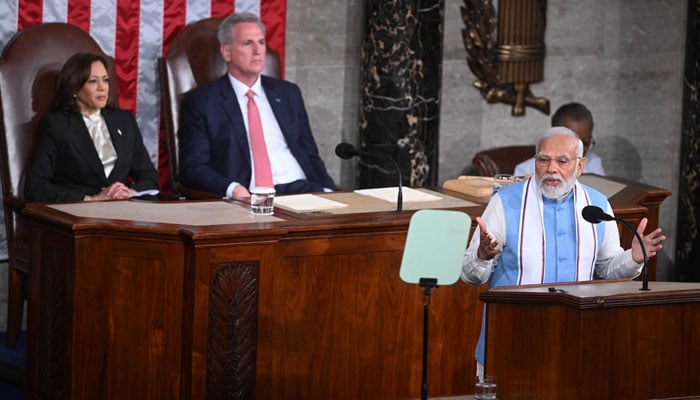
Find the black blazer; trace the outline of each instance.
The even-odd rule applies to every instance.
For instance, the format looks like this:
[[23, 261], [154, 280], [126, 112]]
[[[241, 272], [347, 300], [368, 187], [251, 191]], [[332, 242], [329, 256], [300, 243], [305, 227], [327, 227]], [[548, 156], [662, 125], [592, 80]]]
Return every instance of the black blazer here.
[[109, 177], [105, 176], [103, 166], [80, 113], [52, 112], [43, 117], [39, 123], [36, 144], [26, 175], [24, 192], [26, 200], [41, 201], [82, 201], [85, 195], [95, 195], [104, 188], [118, 181], [138, 191], [158, 188], [158, 175], [144, 145], [141, 133], [131, 112], [126, 110], [105, 108], [102, 112], [118, 157], [117, 161]]
[[[184, 98], [180, 109], [181, 121], [179, 132], [179, 180], [185, 186], [224, 195], [229, 184], [235, 181], [248, 188], [251, 180], [251, 164], [248, 141], [242, 114], [227, 73], [213, 82], [193, 90]], [[275, 185], [278, 193], [322, 192], [324, 188], [335, 189], [335, 184], [327, 172], [312, 134], [300, 89], [293, 83], [261, 75], [261, 83], [290, 150], [306, 175], [307, 180]]]

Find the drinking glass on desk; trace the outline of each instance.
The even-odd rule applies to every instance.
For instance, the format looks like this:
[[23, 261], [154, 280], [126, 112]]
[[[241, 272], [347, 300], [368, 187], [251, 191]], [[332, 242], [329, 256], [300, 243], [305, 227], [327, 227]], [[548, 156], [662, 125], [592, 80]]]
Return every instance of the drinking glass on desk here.
[[487, 376], [489, 375], [481, 377], [477, 376], [476, 378], [474, 400], [497, 400], [497, 391], [496, 378], [493, 376]]
[[274, 211], [274, 203], [275, 189], [268, 187], [255, 187], [250, 194], [250, 208], [251, 214], [258, 215], [273, 215]]

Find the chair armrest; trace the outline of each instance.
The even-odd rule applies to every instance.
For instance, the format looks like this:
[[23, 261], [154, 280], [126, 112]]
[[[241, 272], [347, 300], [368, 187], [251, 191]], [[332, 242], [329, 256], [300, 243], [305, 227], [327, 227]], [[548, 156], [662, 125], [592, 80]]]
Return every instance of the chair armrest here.
[[22, 210], [25, 206], [27, 202], [25, 199], [17, 197], [17, 196], [5, 194], [3, 200], [4, 205], [7, 207], [11, 207], [13, 210], [18, 212]]

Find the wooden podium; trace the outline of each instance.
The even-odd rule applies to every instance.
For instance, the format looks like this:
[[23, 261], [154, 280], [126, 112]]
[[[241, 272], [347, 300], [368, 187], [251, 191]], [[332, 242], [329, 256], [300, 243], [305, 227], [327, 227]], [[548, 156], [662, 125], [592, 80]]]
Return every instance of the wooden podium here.
[[685, 398], [700, 395], [700, 283], [649, 282], [650, 291], [640, 291], [641, 283], [636, 281], [597, 281], [581, 284], [564, 284], [495, 288], [482, 293], [479, 298], [488, 304], [485, 374], [495, 376], [498, 381], [499, 400], [527, 399], [639, 399]]

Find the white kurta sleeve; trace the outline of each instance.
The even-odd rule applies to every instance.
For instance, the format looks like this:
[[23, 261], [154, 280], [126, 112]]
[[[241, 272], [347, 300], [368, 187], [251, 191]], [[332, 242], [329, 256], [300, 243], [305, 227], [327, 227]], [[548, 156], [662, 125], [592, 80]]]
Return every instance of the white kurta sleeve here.
[[[631, 249], [623, 250], [620, 244], [620, 239], [617, 222], [613, 221], [601, 222], [606, 224], [604, 238], [596, 260], [596, 272], [601, 278], [608, 279], [631, 278], [638, 276], [641, 272], [643, 267], [643, 263], [639, 264], [632, 259]], [[612, 208], [608, 202], [607, 207], [607, 213], [614, 216]]]
[[[477, 255], [480, 242], [480, 228], [477, 226], [464, 256], [461, 277], [464, 282], [479, 285], [485, 283], [489, 278], [493, 270], [495, 263], [499, 256], [497, 256], [490, 260], [481, 260]], [[505, 243], [506, 225], [504, 208], [499, 195], [495, 194], [490, 200], [481, 217], [493, 238], [499, 242], [499, 248], [502, 248]]]

